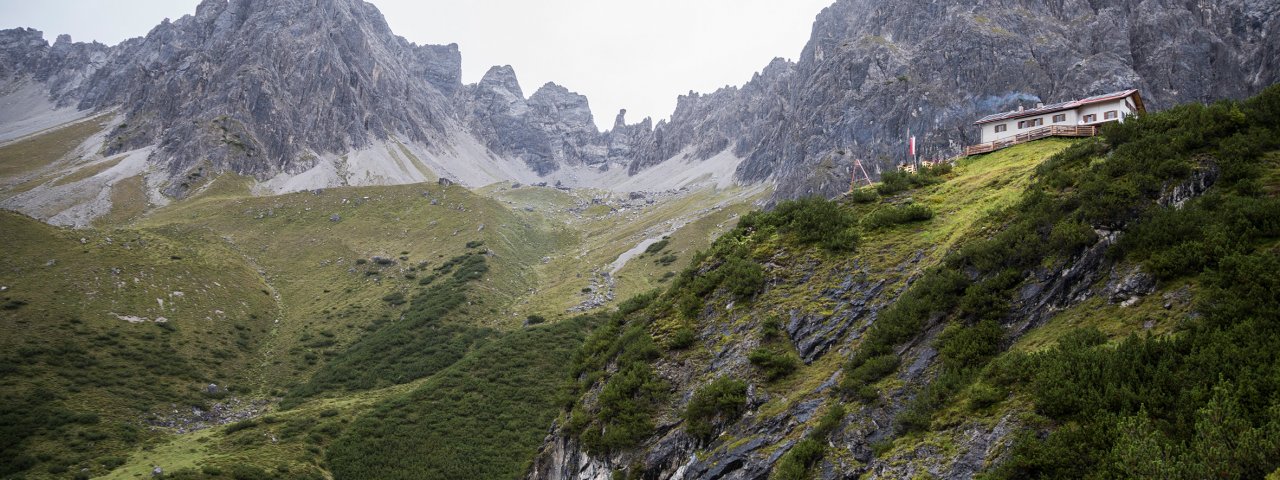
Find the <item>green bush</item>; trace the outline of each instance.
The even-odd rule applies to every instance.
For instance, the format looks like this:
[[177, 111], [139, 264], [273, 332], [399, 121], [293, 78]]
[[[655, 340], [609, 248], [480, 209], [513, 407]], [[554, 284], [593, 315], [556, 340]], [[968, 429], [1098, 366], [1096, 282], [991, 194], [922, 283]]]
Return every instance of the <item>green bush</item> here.
[[761, 323], [761, 340], [764, 342], [768, 342], [782, 338], [784, 333], [782, 330], [781, 320], [776, 316], [770, 316]]
[[922, 168], [917, 174], [903, 171], [890, 171], [882, 173], [881, 183], [877, 184], [875, 189], [880, 195], [887, 196], [902, 192], [907, 190], [941, 182], [940, 176], [949, 174], [953, 168], [948, 164], [942, 164], [937, 166]]
[[722, 283], [727, 289], [731, 293], [740, 300], [750, 299], [764, 286], [766, 280], [764, 269], [758, 263], [736, 258], [730, 258], [720, 268], [722, 279]]
[[777, 348], [761, 347], [751, 352], [748, 357], [750, 362], [762, 371], [769, 381], [774, 381], [785, 377], [793, 373], [800, 363], [799, 358], [793, 353], [789, 351], [777, 351]]
[[669, 291], [669, 296], [674, 298], [679, 311], [687, 318], [692, 319], [697, 318], [704, 306], [704, 298], [723, 285], [738, 300], [748, 300], [764, 287], [766, 281], [764, 269], [757, 263], [735, 256], [730, 256], [714, 269], [702, 271], [696, 261], [683, 271]]
[[848, 197], [853, 203], [862, 204], [868, 204], [876, 201], [880, 198], [874, 189], [864, 188], [856, 189], [851, 192]]
[[394, 292], [383, 297], [382, 296], [382, 300], [392, 306], [399, 306], [408, 302], [402, 292]]
[[853, 393], [887, 375], [897, 368], [899, 361], [892, 352], [893, 347], [917, 335], [928, 320], [951, 310], [958, 304], [961, 294], [969, 283], [960, 272], [951, 269], [940, 268], [928, 271], [896, 302], [882, 311], [855, 353], [845, 365], [841, 386], [844, 392]]
[[268, 480], [273, 478], [271, 474], [259, 468], [242, 464], [231, 467], [230, 471], [231, 477], [235, 480]]
[[993, 386], [983, 382], [976, 382], [970, 387], [969, 394], [969, 408], [972, 410], [980, 410], [994, 405], [1007, 398], [1008, 394], [998, 387]]
[[588, 451], [606, 453], [632, 447], [655, 432], [652, 417], [659, 402], [665, 397], [667, 386], [647, 363], [633, 362], [607, 379], [598, 399], [598, 424], [582, 433], [581, 438]]
[[[652, 418], [658, 406], [665, 401], [668, 393], [665, 381], [658, 377], [649, 363], [661, 354], [648, 331], [649, 322], [641, 319], [628, 320], [654, 303], [658, 296], [656, 291], [628, 299], [592, 333], [573, 357], [571, 372], [577, 394], [584, 391], [600, 380], [604, 383], [595, 405], [584, 405], [575, 400], [567, 402], [572, 410], [566, 429], [578, 437], [589, 452], [603, 454], [634, 447], [636, 443], [652, 434], [654, 427]], [[603, 373], [612, 362], [617, 371], [602, 380]]]
[[825, 455], [825, 446], [819, 441], [811, 438], [807, 438], [795, 444], [779, 461], [770, 478], [774, 480], [804, 480], [810, 478], [810, 472]]
[[1074, 255], [1084, 248], [1093, 244], [1097, 241], [1097, 235], [1091, 226], [1083, 222], [1064, 219], [1054, 225], [1049, 237], [1050, 248], [1065, 257]]
[[890, 206], [878, 209], [862, 219], [862, 227], [868, 230], [874, 230], [886, 228], [898, 225], [929, 220], [933, 218], [933, 211], [926, 206], [912, 203], [900, 206]]
[[253, 428], [259, 425], [257, 421], [253, 419], [249, 419], [234, 423], [229, 424], [224, 428], [224, 433], [228, 435], [243, 430]]
[[662, 252], [668, 246], [670, 242], [668, 238], [664, 238], [648, 246], [645, 251], [645, 254], [656, 254]]
[[745, 412], [747, 384], [744, 382], [726, 377], [719, 377], [695, 392], [684, 412], [685, 430], [689, 435], [703, 442], [710, 440], [714, 434], [716, 425], [735, 422]]
[[861, 387], [869, 385], [890, 374], [898, 368], [900, 361], [897, 355], [889, 354], [879, 355], [865, 360], [851, 370], [846, 371], [841, 380], [841, 385], [844, 390], [851, 392]]
[[689, 325], [683, 325], [672, 334], [667, 343], [668, 350], [683, 350], [692, 346], [696, 340], [696, 332]]
[[953, 325], [946, 328], [940, 337], [939, 341], [938, 352], [945, 365], [949, 368], [956, 368], [963, 369], [981, 366], [989, 359], [1001, 351], [1000, 345], [1004, 332], [1000, 324], [993, 320], [988, 319], [971, 326]]
[[782, 202], [770, 213], [754, 212], [743, 217], [738, 224], [741, 229], [753, 229], [771, 227], [802, 245], [818, 245], [831, 252], [850, 252], [854, 250], [859, 240], [856, 230], [857, 220], [851, 211], [832, 201], [813, 197]]
[[819, 422], [809, 434], [809, 438], [824, 440], [832, 434], [842, 423], [847, 412], [843, 404], [835, 403], [824, 413]]

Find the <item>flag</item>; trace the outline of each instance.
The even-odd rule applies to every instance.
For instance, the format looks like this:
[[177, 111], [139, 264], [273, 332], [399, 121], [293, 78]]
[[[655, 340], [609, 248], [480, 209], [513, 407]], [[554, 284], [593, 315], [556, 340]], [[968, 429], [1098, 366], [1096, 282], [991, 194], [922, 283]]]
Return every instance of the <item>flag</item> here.
[[909, 143], [909, 154], [913, 159], [916, 155], [916, 137], [911, 135]]

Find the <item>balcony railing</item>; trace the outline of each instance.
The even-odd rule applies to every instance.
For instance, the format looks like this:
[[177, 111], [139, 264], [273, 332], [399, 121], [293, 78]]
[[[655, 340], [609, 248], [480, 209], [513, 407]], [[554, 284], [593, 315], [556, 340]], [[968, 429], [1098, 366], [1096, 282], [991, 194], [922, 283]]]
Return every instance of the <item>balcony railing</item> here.
[[1050, 137], [1089, 137], [1096, 136], [1099, 131], [1099, 125], [1082, 125], [1078, 126], [1050, 125], [1025, 132], [1008, 139], [966, 147], [964, 151], [964, 156], [969, 156], [988, 153], [1015, 145]]

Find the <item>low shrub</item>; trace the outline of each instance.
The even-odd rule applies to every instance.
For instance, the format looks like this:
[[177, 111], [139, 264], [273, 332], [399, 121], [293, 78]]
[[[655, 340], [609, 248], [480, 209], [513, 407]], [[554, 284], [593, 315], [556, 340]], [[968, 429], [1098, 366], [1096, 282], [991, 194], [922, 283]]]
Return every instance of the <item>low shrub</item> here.
[[847, 371], [841, 380], [841, 385], [844, 390], [852, 392], [856, 389], [872, 384], [896, 370], [901, 362], [896, 355], [889, 353], [867, 359], [851, 370]]
[[683, 415], [685, 422], [685, 431], [691, 436], [704, 442], [710, 440], [714, 434], [716, 425], [736, 421], [745, 412], [747, 386], [745, 382], [727, 377], [719, 377], [696, 391], [687, 406]]
[[912, 189], [941, 182], [940, 176], [950, 173], [952, 167], [948, 164], [941, 164], [937, 166], [922, 168], [917, 174], [903, 171], [892, 171], [884, 172], [881, 176], [881, 183], [876, 185], [875, 190], [881, 195], [886, 196]]
[[750, 362], [762, 371], [769, 381], [774, 381], [785, 377], [793, 373], [800, 363], [799, 358], [793, 353], [789, 351], [779, 352], [776, 348], [762, 347], [751, 352], [748, 357]]
[[406, 303], [407, 301], [403, 293], [404, 292], [394, 292], [383, 297], [382, 296], [382, 300], [392, 306], [396, 306], [397, 307]]
[[880, 197], [874, 189], [866, 188], [862, 188], [851, 191], [847, 199], [858, 204], [868, 204], [877, 201]]
[[771, 227], [802, 245], [818, 245], [831, 252], [849, 252], [855, 249], [859, 239], [856, 229], [857, 220], [851, 211], [835, 202], [815, 197], [782, 202], [771, 212], [753, 212], [743, 217], [739, 223], [739, 229], [754, 229]]
[[980, 410], [989, 407], [998, 403], [1006, 398], [1008, 393], [1000, 388], [984, 382], [976, 382], [969, 388], [969, 408], [972, 410]]
[[780, 459], [771, 476], [772, 480], [805, 480], [809, 478], [812, 469], [825, 456], [825, 446], [819, 441], [811, 438], [807, 438], [797, 443]]
[[229, 435], [236, 432], [256, 427], [260, 424], [256, 420], [250, 419], [234, 423], [229, 424], [224, 428], [224, 433]]
[[645, 254], [656, 254], [662, 252], [670, 243], [669, 239], [664, 238], [648, 246], [645, 251]]
[[873, 230], [886, 228], [897, 225], [929, 220], [933, 218], [933, 211], [924, 205], [913, 204], [881, 208], [862, 219], [862, 226], [868, 230]]
[[689, 325], [684, 325], [671, 334], [667, 342], [667, 348], [670, 350], [683, 350], [692, 346], [696, 340], [696, 332]]

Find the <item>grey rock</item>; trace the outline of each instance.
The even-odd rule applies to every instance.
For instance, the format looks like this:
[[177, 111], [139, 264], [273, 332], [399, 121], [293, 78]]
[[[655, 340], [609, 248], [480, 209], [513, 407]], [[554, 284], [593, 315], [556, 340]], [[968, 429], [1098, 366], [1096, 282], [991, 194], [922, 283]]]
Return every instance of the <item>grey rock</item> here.
[[1140, 266], [1134, 266], [1123, 274], [1113, 268], [1109, 281], [1103, 292], [1111, 303], [1123, 303], [1132, 302], [1155, 291], [1156, 287], [1156, 279], [1151, 275], [1143, 271]]
[[[623, 109], [607, 132], [597, 130], [586, 98], [551, 82], [526, 99], [511, 67], [494, 67], [477, 85], [461, 85], [461, 54], [457, 45], [415, 45], [393, 34], [375, 6], [358, 0], [205, 0], [192, 15], [157, 25], [148, 35], [111, 46], [75, 42], [63, 35], [50, 44], [38, 30], [0, 30], [0, 78], [39, 83], [58, 105], [96, 111], [118, 108], [126, 119], [109, 134], [105, 155], [157, 145], [150, 161], [169, 179], [164, 192], [181, 197], [191, 188], [187, 174], [229, 171], [261, 178], [307, 170], [324, 154], [342, 154], [394, 137], [446, 148], [459, 135], [473, 135], [495, 154], [520, 159], [541, 175], [572, 164], [605, 170], [623, 164], [631, 175], [683, 153], [695, 161], [728, 151], [745, 160], [735, 173], [740, 182], [776, 181], [778, 198], [835, 194], [845, 190], [853, 159], [863, 159], [874, 175], [893, 164], [909, 130], [917, 134], [925, 157], [945, 156], [976, 140], [971, 120], [996, 111], [1130, 87], [1141, 88], [1150, 108], [1252, 94], [1280, 80], [1279, 3], [1254, 0], [1123, 0], [1107, 3], [1082, 0], [1014, 0], [999, 3], [839, 0], [816, 17], [812, 38], [796, 62], [776, 58], [742, 86], [680, 96], [669, 120], [628, 124]], [[1188, 192], [1173, 190], [1168, 200], [1176, 205]]]
[[737, 171], [738, 178], [748, 182], [777, 177], [779, 198], [838, 194], [846, 189], [853, 159], [861, 158], [875, 176], [899, 160], [909, 130], [918, 136], [924, 157], [945, 157], [978, 140], [971, 121], [984, 115], [1035, 103], [1065, 100], [1127, 88], [1140, 88], [1150, 109], [1159, 109], [1182, 103], [1244, 97], [1280, 80], [1280, 47], [1271, 39], [1280, 34], [1280, 4], [1250, 0], [1124, 0], [1115, 2], [1020, 0], [992, 3], [950, 0], [922, 3], [905, 0], [840, 0], [817, 16], [812, 38], [795, 64], [777, 59], [741, 88], [728, 88], [706, 95], [683, 95], [670, 121], [657, 124], [652, 154], [634, 157], [632, 173], [690, 148], [701, 159], [727, 149], [746, 160]]
[[1199, 158], [1200, 165], [1189, 178], [1178, 184], [1167, 186], [1157, 201], [1161, 206], [1177, 208], [1182, 208], [1186, 202], [1201, 195], [1216, 183], [1220, 171], [1215, 161], [1208, 158]]
[[[836, 311], [830, 316], [822, 316], [792, 312], [790, 320], [784, 328], [794, 343], [802, 361], [809, 364], [821, 357], [838, 341], [846, 336], [851, 329], [858, 328], [860, 320], [873, 318], [880, 306], [877, 302], [887, 283], [882, 279], [872, 282], [863, 281], [855, 282], [851, 275], [838, 288], [824, 292], [823, 296], [837, 301]], [[860, 330], [853, 335], [855, 339], [862, 334]], [[870, 323], [863, 322], [861, 329]]]

